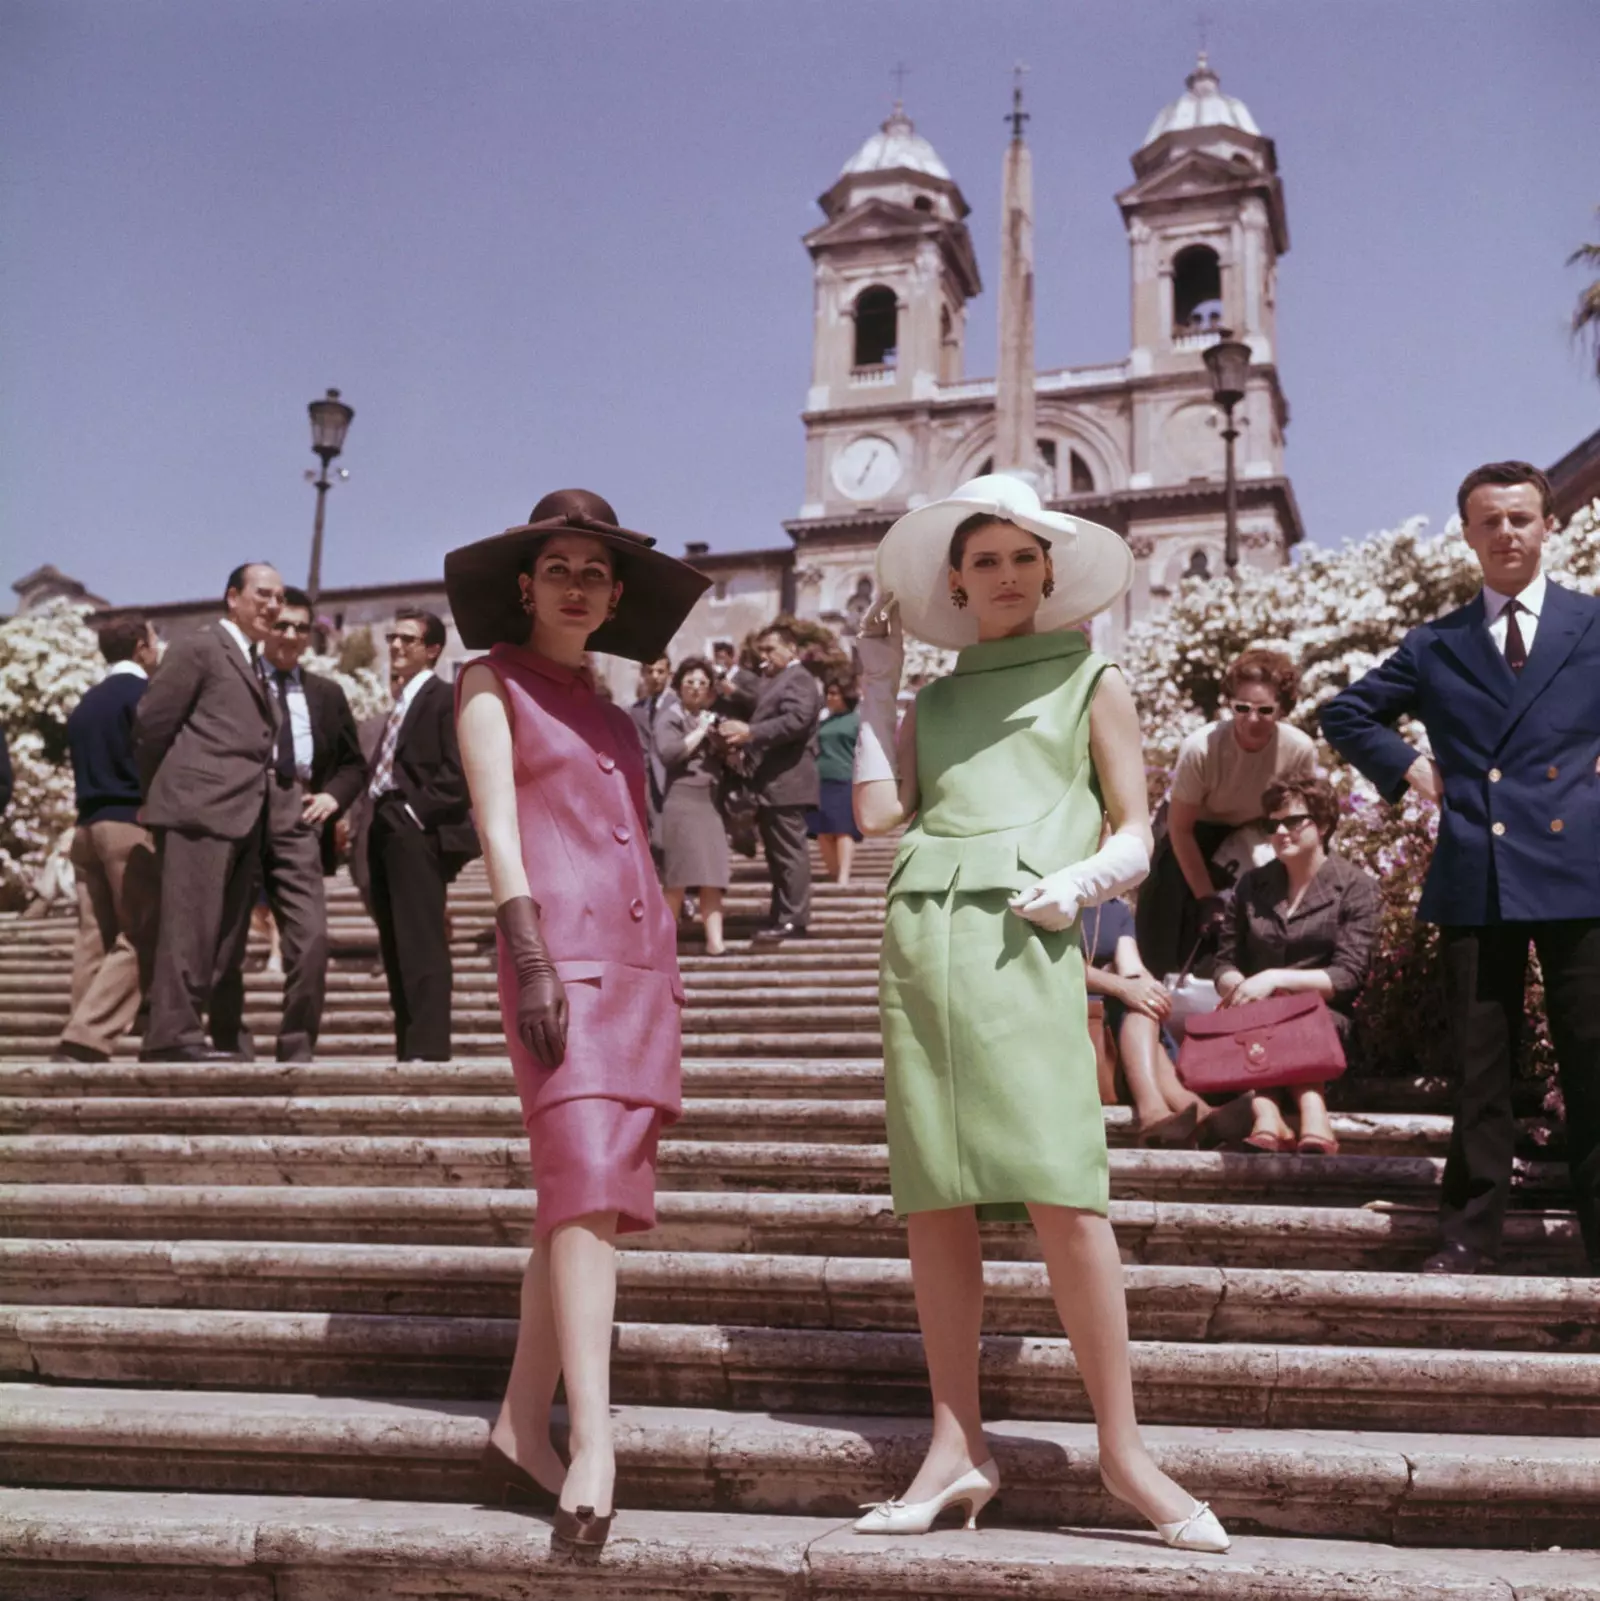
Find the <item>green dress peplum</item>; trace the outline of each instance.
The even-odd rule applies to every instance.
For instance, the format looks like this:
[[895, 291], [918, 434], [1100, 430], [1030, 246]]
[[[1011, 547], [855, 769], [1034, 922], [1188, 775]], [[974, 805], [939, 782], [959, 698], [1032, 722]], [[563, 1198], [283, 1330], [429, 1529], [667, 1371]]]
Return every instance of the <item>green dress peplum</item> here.
[[953, 674], [927, 686], [917, 695], [915, 738], [920, 811], [903, 838], [889, 881], [880, 984], [891, 1186], [897, 1214], [974, 1205], [985, 1220], [1026, 1220], [1028, 1202], [1107, 1212], [1108, 1166], [1093, 1047], [1089, 1036], [1080, 926], [1048, 933], [1007, 909], [1016, 892], [1096, 851], [1104, 809], [1090, 754], [1089, 705], [1107, 662], [1074, 630], [981, 643], [961, 651]]

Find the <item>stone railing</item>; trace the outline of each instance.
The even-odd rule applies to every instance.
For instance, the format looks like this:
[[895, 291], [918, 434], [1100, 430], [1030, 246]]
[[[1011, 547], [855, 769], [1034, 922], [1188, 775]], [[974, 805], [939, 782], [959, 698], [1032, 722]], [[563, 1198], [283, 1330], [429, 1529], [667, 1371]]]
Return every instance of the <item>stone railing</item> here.
[[888, 365], [874, 365], [872, 366], [853, 368], [850, 374], [850, 383], [852, 387], [862, 387], [892, 385], [898, 377], [898, 371], [896, 367]]

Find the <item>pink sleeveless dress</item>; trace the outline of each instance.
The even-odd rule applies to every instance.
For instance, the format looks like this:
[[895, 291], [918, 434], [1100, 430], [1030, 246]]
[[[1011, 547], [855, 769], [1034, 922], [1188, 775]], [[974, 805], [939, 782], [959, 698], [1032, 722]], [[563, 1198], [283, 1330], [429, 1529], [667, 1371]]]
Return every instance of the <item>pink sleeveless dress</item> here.
[[617, 1211], [619, 1233], [653, 1227], [656, 1150], [660, 1128], [675, 1121], [681, 1109], [681, 987], [676, 954], [676, 926], [661, 892], [649, 849], [643, 752], [630, 716], [596, 694], [588, 673], [550, 661], [525, 647], [498, 644], [484, 660], [499, 678], [510, 703], [519, 825], [524, 863], [545, 941], [565, 988], [569, 1012], [566, 1058], [558, 1068], [546, 1071], [523, 1047], [516, 1033], [517, 980], [504, 942], [498, 944], [498, 979], [502, 1018], [530, 1144], [537, 1194], [536, 1238], [585, 1213]]

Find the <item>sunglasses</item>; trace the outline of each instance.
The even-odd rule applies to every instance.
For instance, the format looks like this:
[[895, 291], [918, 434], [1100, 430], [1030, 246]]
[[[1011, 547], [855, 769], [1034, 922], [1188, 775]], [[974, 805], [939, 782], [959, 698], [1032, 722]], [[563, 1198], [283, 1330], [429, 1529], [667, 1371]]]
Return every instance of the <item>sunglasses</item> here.
[[1276, 706], [1260, 706], [1249, 703], [1235, 702], [1229, 704], [1228, 709], [1235, 719], [1246, 719], [1254, 717], [1270, 720], [1276, 720], [1280, 713]]
[[1297, 833], [1313, 820], [1310, 813], [1299, 812], [1276, 818], [1261, 818], [1260, 825], [1269, 836], [1286, 829], [1291, 834]]
[[424, 642], [422, 636], [398, 633], [387, 633], [384, 637], [387, 644], [392, 645], [399, 643], [408, 647], [421, 646]]
[[279, 621], [272, 625], [272, 632], [281, 635], [310, 635], [312, 631], [312, 625], [308, 623], [300, 623]]

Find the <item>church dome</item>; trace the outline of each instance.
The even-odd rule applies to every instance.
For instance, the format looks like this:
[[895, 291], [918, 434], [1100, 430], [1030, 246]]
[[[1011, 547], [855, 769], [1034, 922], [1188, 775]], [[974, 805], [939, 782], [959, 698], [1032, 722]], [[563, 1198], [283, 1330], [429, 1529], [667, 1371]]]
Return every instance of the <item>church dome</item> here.
[[1140, 148], [1148, 147], [1166, 134], [1211, 126], [1233, 127], [1245, 133], [1258, 136], [1262, 133], [1248, 109], [1241, 100], [1221, 93], [1218, 76], [1210, 67], [1206, 53], [1202, 51], [1193, 72], [1187, 75], [1185, 93], [1160, 112], [1152, 124]]
[[844, 166], [841, 173], [843, 177], [897, 169], [909, 169], [940, 180], [950, 180], [950, 173], [928, 140], [917, 133], [911, 120], [897, 101], [892, 114]]

